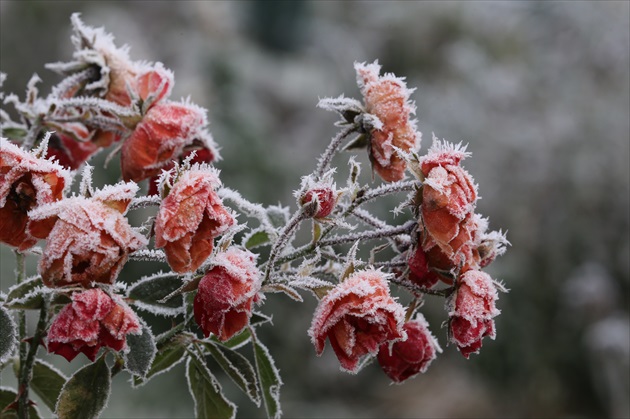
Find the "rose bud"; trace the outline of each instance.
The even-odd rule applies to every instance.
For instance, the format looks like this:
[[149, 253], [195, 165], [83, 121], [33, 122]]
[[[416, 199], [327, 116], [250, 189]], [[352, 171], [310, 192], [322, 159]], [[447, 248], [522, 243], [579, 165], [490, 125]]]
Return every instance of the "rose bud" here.
[[47, 151], [47, 157], [57, 159], [61, 165], [72, 170], [76, 170], [93, 155], [98, 151], [100, 147], [91, 141], [80, 142], [64, 134], [56, 133], [51, 136]]
[[318, 202], [317, 212], [312, 216], [315, 218], [324, 218], [331, 214], [336, 204], [337, 199], [335, 191], [331, 188], [315, 188], [307, 191], [300, 200], [301, 205], [305, 205], [315, 200], [319, 201]]
[[179, 273], [194, 271], [211, 255], [213, 247], [213, 240], [235, 223], [235, 219], [216, 193], [216, 189], [220, 184], [217, 172], [208, 166], [204, 165], [193, 165], [191, 169], [180, 174], [175, 184], [160, 205], [155, 224], [155, 244], [157, 248], [164, 248], [168, 263], [174, 271]]
[[416, 119], [409, 119], [415, 112], [415, 105], [410, 99], [410, 94], [414, 91], [407, 88], [403, 78], [398, 78], [391, 74], [379, 75], [381, 67], [377, 61], [371, 64], [361, 63], [355, 63], [355, 68], [357, 75], [357, 81], [364, 99], [367, 112], [377, 117], [381, 123], [381, 127], [371, 127], [369, 134], [370, 140], [369, 151], [372, 164], [377, 173], [386, 181], [391, 182], [401, 180], [404, 176], [406, 162], [396, 149], [406, 152], [414, 151], [420, 147], [421, 135], [416, 128]]
[[58, 164], [49, 160], [36, 157], [31, 153], [25, 151], [4, 138], [0, 138], [0, 242], [16, 247], [21, 251], [29, 248], [36, 244], [37, 238], [31, 235], [28, 230], [29, 219], [28, 212], [36, 207], [57, 201], [63, 198], [63, 192], [65, 187], [70, 184], [70, 177], [68, 171]]
[[206, 135], [203, 128], [207, 123], [204, 109], [189, 103], [180, 103], [164, 100], [152, 106], [135, 127], [131, 135], [124, 141], [121, 152], [121, 166], [123, 179], [127, 181], [132, 180], [136, 182], [157, 175], [174, 159], [180, 156], [185, 146], [192, 143], [197, 137]]
[[327, 337], [343, 369], [354, 374], [358, 371], [360, 358], [368, 354], [375, 355], [382, 344], [407, 337], [402, 327], [404, 322], [404, 308], [390, 296], [385, 274], [378, 270], [370, 269], [356, 272], [334, 288], [319, 302], [313, 317], [312, 324], [308, 332], [314, 345], [318, 356], [322, 354]]
[[388, 343], [381, 345], [377, 357], [379, 364], [387, 376], [391, 378], [394, 382], [399, 383], [415, 376], [420, 373], [424, 373], [441, 349], [436, 339], [429, 331], [427, 322], [420, 313], [415, 320], [405, 323], [403, 328], [407, 335], [407, 339], [403, 341], [398, 341], [388, 345]]
[[258, 295], [261, 286], [262, 276], [256, 265], [256, 255], [248, 251], [231, 246], [227, 251], [218, 254], [213, 260], [213, 266], [200, 281], [193, 307], [195, 320], [207, 338], [212, 332], [220, 341], [226, 341], [248, 325], [252, 310], [252, 304], [262, 297]]
[[94, 361], [100, 348], [104, 346], [109, 347], [116, 351], [126, 350], [126, 335], [131, 334], [141, 334], [141, 327], [135, 313], [127, 306], [115, 302], [110, 296], [100, 289], [92, 289], [72, 295], [72, 303], [64, 307], [54, 319], [48, 332], [48, 351], [62, 356], [70, 362], [82, 351], [90, 360]]
[[88, 289], [92, 282], [113, 284], [130, 253], [146, 245], [147, 241], [144, 236], [132, 229], [123, 214], [138, 189], [137, 185], [130, 183], [120, 183], [96, 191], [91, 198], [79, 197], [67, 198], [59, 202], [40, 207], [28, 213], [32, 220], [29, 230], [32, 235], [39, 238], [47, 237], [47, 243], [38, 266], [38, 271], [45, 285], [51, 287], [58, 287], [73, 284], [80, 284]]
[[451, 309], [449, 313], [449, 326], [451, 341], [456, 344], [464, 357], [468, 358], [471, 353], [477, 353], [482, 345], [481, 341], [485, 336], [495, 339], [495, 331], [493, 318], [497, 316], [500, 312], [495, 305], [498, 295], [497, 289], [489, 275], [477, 270], [470, 270], [461, 275], [459, 285], [451, 303]]

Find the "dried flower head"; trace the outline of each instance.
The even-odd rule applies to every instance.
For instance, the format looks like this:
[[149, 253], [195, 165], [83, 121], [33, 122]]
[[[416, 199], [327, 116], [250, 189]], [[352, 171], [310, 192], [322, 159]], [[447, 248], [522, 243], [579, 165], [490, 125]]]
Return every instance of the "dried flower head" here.
[[146, 238], [131, 228], [123, 214], [139, 187], [132, 183], [120, 183], [97, 191], [89, 198], [75, 196], [38, 208], [28, 213], [32, 220], [29, 230], [32, 235], [39, 238], [48, 237], [47, 244], [38, 266], [38, 270], [45, 285], [55, 287], [73, 284], [80, 284], [84, 287], [90, 287], [92, 282], [113, 284], [130, 253], [148, 244]]
[[[212, 253], [214, 239], [234, 224], [235, 220], [231, 213], [224, 205], [215, 191], [220, 184], [217, 171], [208, 166], [195, 164], [191, 168], [180, 173], [167, 196], [161, 202], [155, 225], [156, 248], [164, 248], [168, 263], [175, 272], [188, 272], [196, 270]], [[170, 173], [176, 173], [175, 169]]]
[[247, 326], [251, 317], [253, 303], [262, 297], [258, 294], [261, 286], [262, 276], [256, 265], [256, 256], [247, 250], [243, 250], [236, 247], [230, 247], [226, 251], [216, 255], [212, 262], [213, 266], [200, 281], [194, 301], [194, 317], [206, 337], [212, 333], [222, 341], [226, 341]]
[[369, 269], [356, 272], [334, 288], [320, 301], [314, 314], [311, 326], [308, 332], [315, 347], [317, 355], [321, 355], [324, 349], [326, 338], [330, 340], [331, 345], [340, 362], [342, 369], [352, 373], [357, 373], [360, 358], [368, 354], [375, 355], [382, 344], [405, 338], [405, 333], [402, 327], [404, 320], [404, 308], [390, 296], [385, 274], [378, 270]]
[[[36, 207], [56, 201], [63, 197], [64, 188], [70, 184], [70, 177], [68, 171], [58, 164], [46, 159], [36, 157], [33, 153], [26, 152], [4, 138], [0, 138], [0, 241], [23, 250], [31, 247], [37, 242], [37, 238], [32, 236], [28, 230], [29, 217], [28, 212]], [[42, 154], [46, 153], [42, 149]]]
[[418, 314], [415, 319], [404, 324], [403, 328], [407, 335], [407, 339], [403, 341], [398, 341], [391, 344], [384, 344], [380, 347], [377, 358], [379, 364], [386, 375], [396, 383], [401, 383], [406, 380], [426, 371], [431, 363], [436, 357], [438, 352], [442, 351], [436, 339], [429, 330], [429, 325], [422, 315]]
[[141, 334], [141, 326], [134, 312], [121, 302], [116, 302], [106, 293], [99, 289], [91, 289], [72, 295], [72, 303], [63, 308], [53, 321], [48, 332], [48, 351], [62, 356], [71, 362], [82, 351], [91, 361], [95, 360], [100, 348], [105, 346], [117, 351], [126, 350], [126, 335], [131, 334]]
[[369, 143], [370, 159], [376, 172], [385, 180], [390, 182], [401, 180], [404, 176], [406, 165], [405, 159], [399, 154], [398, 150], [405, 152], [415, 151], [420, 147], [421, 135], [416, 128], [416, 119], [411, 119], [411, 115], [415, 114], [415, 105], [410, 99], [410, 94], [414, 91], [407, 88], [403, 78], [398, 78], [391, 74], [379, 75], [381, 67], [376, 60], [373, 64], [355, 63], [355, 69], [357, 73], [357, 81], [365, 101], [365, 106], [368, 113], [377, 117], [380, 122], [380, 127], [374, 127], [368, 132], [370, 139]]

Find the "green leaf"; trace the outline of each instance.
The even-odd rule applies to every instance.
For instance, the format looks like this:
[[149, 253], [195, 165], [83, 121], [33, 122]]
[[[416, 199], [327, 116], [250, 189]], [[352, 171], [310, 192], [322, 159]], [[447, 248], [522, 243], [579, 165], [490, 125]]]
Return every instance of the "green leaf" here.
[[[5, 387], [0, 387], [0, 419], [18, 419], [17, 407], [16, 405], [15, 409], [5, 409], [17, 399], [17, 393], [12, 389]], [[41, 417], [35, 405], [29, 405], [29, 418], [35, 419], [39, 419]]]
[[105, 353], [95, 362], [87, 365], [78, 370], [66, 383], [63, 387], [58, 401], [56, 406], [55, 413], [61, 418], [97, 418], [104, 408], [110, 395], [111, 387], [111, 377], [110, 370], [105, 361]]
[[155, 357], [157, 350], [155, 340], [151, 331], [144, 321], [141, 321], [142, 329], [142, 333], [138, 335], [127, 334], [126, 341], [129, 349], [124, 355], [126, 369], [134, 375], [144, 377], [147, 375]]
[[209, 342], [201, 342], [226, 373], [257, 406], [260, 406], [261, 400], [255, 371], [248, 359], [239, 353], [223, 345]]
[[2, 135], [5, 137], [12, 139], [22, 139], [26, 136], [28, 132], [26, 129], [14, 127], [4, 127], [6, 128], [2, 128]]
[[144, 377], [134, 377], [133, 386], [139, 386], [144, 384], [153, 376], [158, 375], [169, 370], [176, 365], [183, 361], [186, 350], [186, 345], [179, 340], [174, 338], [157, 346], [157, 352], [152, 362], [148, 371]]
[[167, 300], [162, 300], [167, 296], [182, 287], [182, 279], [176, 275], [170, 274], [163, 274], [144, 278], [131, 285], [126, 296], [134, 300], [134, 304], [141, 308], [153, 313], [169, 316], [173, 316], [183, 313], [183, 307], [182, 309], [183, 300], [181, 295], [175, 295]]
[[257, 231], [253, 231], [249, 236], [244, 239], [244, 246], [248, 249], [252, 249], [270, 243], [270, 238], [268, 232], [263, 230], [259, 230]]
[[232, 349], [236, 349], [240, 347], [249, 342], [251, 335], [248, 329], [243, 329], [243, 331], [224, 342], [221, 342], [216, 336], [212, 335], [210, 338], [212, 341]]
[[273, 360], [267, 348], [254, 337], [253, 342], [256, 368], [262, 390], [263, 398], [265, 402], [266, 411], [269, 418], [279, 418], [282, 414], [280, 403], [280, 388], [283, 384], [280, 377], [278, 369], [276, 368]]
[[201, 360], [198, 359], [195, 355], [191, 355], [188, 359], [186, 366], [186, 375], [188, 380], [189, 388], [195, 404], [195, 416], [198, 418], [234, 418], [236, 413], [236, 406], [225, 398], [218, 382]]
[[37, 394], [51, 411], [54, 411], [58, 399], [62, 389], [67, 380], [65, 376], [53, 366], [41, 360], [36, 360], [33, 366], [33, 376], [31, 382], [31, 387]]
[[16, 325], [11, 315], [4, 307], [0, 306], [0, 364], [4, 364], [7, 359], [12, 355], [17, 343], [17, 330]]
[[7, 296], [6, 307], [12, 309], [40, 309], [43, 303], [43, 294], [48, 292], [44, 286], [40, 276], [34, 276], [21, 283], [10, 288]]

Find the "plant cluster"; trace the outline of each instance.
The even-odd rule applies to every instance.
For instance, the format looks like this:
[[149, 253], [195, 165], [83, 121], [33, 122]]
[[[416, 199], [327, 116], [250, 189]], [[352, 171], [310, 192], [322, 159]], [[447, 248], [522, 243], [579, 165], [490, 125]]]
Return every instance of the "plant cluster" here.
[[[460, 163], [471, 154], [463, 147], [434, 138], [426, 154], [419, 156], [421, 135], [416, 126], [414, 102], [403, 78], [381, 73], [379, 63], [354, 63], [362, 101], [344, 97], [322, 99], [317, 106], [340, 114], [339, 131], [295, 192], [295, 206], [263, 206], [224, 186], [214, 164], [221, 156], [208, 128], [207, 111], [188, 100], [171, 100], [174, 74], [161, 63], [131, 61], [127, 47], [116, 47], [113, 37], [101, 28], [87, 27], [77, 14], [72, 15], [74, 59], [46, 66], [64, 76], [47, 96], [39, 96], [37, 75], [30, 80], [24, 100], [13, 94], [1, 97], [15, 112], [1, 111], [0, 168], [0, 241], [16, 250], [17, 281], [0, 299], [0, 366], [13, 365], [18, 379], [18, 389], [2, 388], [1, 410], [22, 417], [39, 417], [30, 395], [33, 390], [60, 417], [97, 417], [107, 403], [113, 375], [127, 373], [135, 387], [183, 362], [196, 417], [235, 417], [237, 406], [226, 398], [207, 361], [211, 357], [257, 406], [264, 406], [269, 417], [279, 417], [282, 380], [269, 350], [259, 338], [258, 328], [272, 326], [271, 318], [260, 311], [267, 293], [282, 293], [299, 302], [308, 293], [319, 301], [308, 332], [318, 356], [329, 342], [343, 370], [354, 374], [374, 360], [394, 383], [400, 383], [425, 371], [442, 350], [420, 310], [425, 294], [445, 299], [447, 339], [467, 358], [480, 350], [484, 337], [494, 338], [497, 294], [505, 289], [482, 270], [506, 250], [507, 240], [502, 232], [488, 231], [488, 220], [476, 213], [477, 185]], [[121, 181], [94, 188], [92, 157], [106, 149], [110, 153], [105, 164], [119, 160]], [[338, 169], [330, 164], [339, 152], [366, 149], [373, 175], [364, 181], [359, 163], [350, 156], [345, 184], [338, 188]], [[37, 355], [40, 346], [71, 361], [81, 353], [91, 361], [68, 378]], [[363, 205], [389, 196], [400, 197], [398, 207], [391, 209], [404, 221], [393, 225], [376, 217]], [[140, 278], [130, 277], [123, 268], [130, 259], [170, 267]], [[143, 317], [144, 312], [172, 319], [172, 328], [156, 334]], [[127, 214], [140, 209], [154, 211], [141, 225], [133, 226]], [[25, 255], [38, 257], [37, 273], [29, 277], [25, 268]], [[25, 311], [34, 309], [39, 315], [35, 330], [27, 330]], [[391, 293], [393, 286], [410, 296], [405, 307]], [[312, 233], [306, 242], [297, 232], [303, 224], [311, 225]], [[370, 251], [368, 261], [356, 255]]]

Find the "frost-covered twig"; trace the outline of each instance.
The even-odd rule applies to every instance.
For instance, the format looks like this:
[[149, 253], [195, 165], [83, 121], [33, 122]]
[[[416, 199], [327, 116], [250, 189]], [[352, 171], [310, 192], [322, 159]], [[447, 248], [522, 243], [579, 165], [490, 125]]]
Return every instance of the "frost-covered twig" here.
[[328, 169], [331, 161], [334, 155], [345, 138], [350, 134], [356, 130], [356, 126], [349, 126], [340, 131], [331, 141], [329, 145], [318, 161], [318, 164], [315, 173], [317, 178], [320, 179]]
[[400, 226], [396, 227], [392, 227], [371, 231], [362, 232], [333, 237], [329, 239], [319, 241], [319, 246], [328, 246], [345, 243], [391, 237], [402, 234], [409, 233], [416, 223], [414, 219]]

